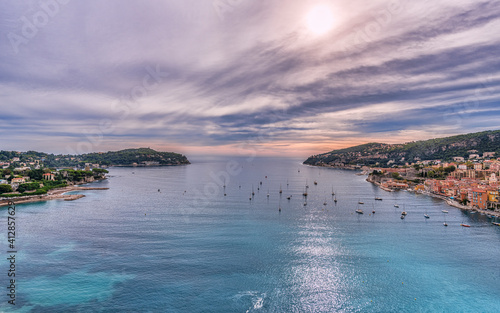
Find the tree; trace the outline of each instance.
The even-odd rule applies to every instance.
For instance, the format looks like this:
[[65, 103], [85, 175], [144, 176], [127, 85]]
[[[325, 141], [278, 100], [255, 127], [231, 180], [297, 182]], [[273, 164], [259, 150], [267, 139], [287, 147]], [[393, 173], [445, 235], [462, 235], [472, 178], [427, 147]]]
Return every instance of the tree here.
[[393, 178], [397, 180], [402, 180], [402, 178], [398, 172], [393, 172], [392, 175]]
[[456, 167], [452, 165], [453, 166], [449, 166], [445, 168], [444, 167], [444, 172], [447, 174], [449, 174], [455, 171], [456, 169]]
[[28, 176], [29, 176], [31, 180], [42, 180], [43, 176], [42, 176], [44, 172], [42, 169], [34, 169], [36, 170], [31, 170], [28, 172]]
[[459, 202], [459, 203], [463, 205], [467, 205], [470, 201], [468, 199], [464, 199]]
[[12, 192], [13, 190], [11, 186], [7, 184], [0, 184], [0, 194]]
[[20, 184], [17, 191], [21, 192], [22, 193], [26, 191], [30, 191], [35, 190], [41, 187], [39, 183], [23, 183], [25, 184]]

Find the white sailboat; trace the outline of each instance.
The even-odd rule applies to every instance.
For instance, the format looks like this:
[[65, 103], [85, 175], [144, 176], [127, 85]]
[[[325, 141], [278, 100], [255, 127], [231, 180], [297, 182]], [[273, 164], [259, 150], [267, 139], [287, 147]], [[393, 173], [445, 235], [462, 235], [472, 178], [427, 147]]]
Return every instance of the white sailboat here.
[[364, 214], [363, 210], [359, 209], [359, 204], [358, 202], [358, 206], [356, 210], [354, 211], [359, 214]]

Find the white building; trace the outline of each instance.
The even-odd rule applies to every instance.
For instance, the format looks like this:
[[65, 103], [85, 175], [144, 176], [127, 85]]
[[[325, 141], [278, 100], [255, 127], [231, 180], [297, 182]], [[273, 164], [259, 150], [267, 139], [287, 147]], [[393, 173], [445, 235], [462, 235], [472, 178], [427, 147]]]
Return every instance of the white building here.
[[489, 179], [489, 183], [491, 184], [496, 183], [498, 182], [498, 178], [497, 178], [495, 173], [492, 173]]

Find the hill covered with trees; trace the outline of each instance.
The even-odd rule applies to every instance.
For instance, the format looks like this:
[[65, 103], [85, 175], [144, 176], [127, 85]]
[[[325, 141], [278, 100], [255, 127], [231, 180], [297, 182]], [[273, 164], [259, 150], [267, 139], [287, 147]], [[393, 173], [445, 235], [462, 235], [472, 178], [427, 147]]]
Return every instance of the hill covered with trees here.
[[150, 166], [159, 165], [175, 165], [190, 164], [187, 158], [183, 155], [171, 152], [159, 152], [149, 148], [140, 148], [138, 149], [128, 149], [119, 151], [102, 153], [94, 153], [82, 155], [82, 160], [89, 163], [97, 163], [103, 165], [127, 166], [136, 165]]
[[375, 165], [379, 166], [396, 165], [403, 165], [407, 163], [414, 163], [425, 160], [438, 160], [449, 161], [456, 157], [463, 157], [467, 159], [471, 154], [477, 154], [481, 155], [486, 152], [496, 152], [495, 156], [500, 156], [500, 130], [494, 131], [487, 131], [442, 138], [411, 142], [400, 144], [369, 143], [361, 145], [333, 151], [309, 157], [303, 164], [316, 165], [329, 165], [333, 166], [356, 165]]
[[169, 152], [159, 152], [149, 148], [140, 148], [138, 149], [129, 149], [116, 151], [93, 153], [78, 155], [57, 155], [33, 151], [22, 152], [10, 151], [0, 151], [0, 162], [10, 162], [12, 168], [23, 165], [22, 164], [34, 166], [36, 164], [45, 167], [54, 168], [77, 167], [84, 168], [86, 163], [97, 164], [104, 166], [161, 166], [191, 164], [185, 156], [177, 153]]

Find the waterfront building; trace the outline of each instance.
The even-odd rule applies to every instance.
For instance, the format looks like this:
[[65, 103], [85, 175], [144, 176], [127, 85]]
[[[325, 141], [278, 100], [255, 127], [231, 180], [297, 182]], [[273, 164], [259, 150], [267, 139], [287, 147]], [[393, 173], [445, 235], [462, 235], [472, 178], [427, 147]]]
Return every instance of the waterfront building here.
[[480, 209], [487, 209], [488, 193], [486, 190], [480, 189], [472, 189], [472, 198], [470, 199], [471, 203], [472, 206], [477, 208]]

